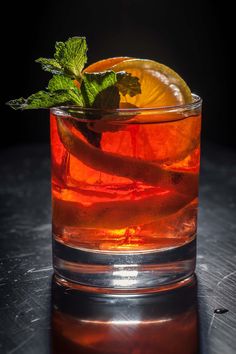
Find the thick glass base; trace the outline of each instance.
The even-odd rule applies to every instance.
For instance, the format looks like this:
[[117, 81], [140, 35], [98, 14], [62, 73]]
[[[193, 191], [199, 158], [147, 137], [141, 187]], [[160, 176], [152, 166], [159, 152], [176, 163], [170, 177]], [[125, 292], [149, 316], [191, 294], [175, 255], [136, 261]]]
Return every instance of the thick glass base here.
[[187, 278], [194, 273], [195, 268], [196, 250], [196, 238], [190, 242], [179, 247], [157, 251], [124, 253], [94, 251], [69, 247], [61, 243], [54, 239], [53, 243], [54, 251], [54, 268], [57, 275], [62, 278], [70, 282], [77, 283], [83, 286], [97, 288], [99, 292], [103, 289], [125, 290], [134, 290], [156, 289], [175, 284]]

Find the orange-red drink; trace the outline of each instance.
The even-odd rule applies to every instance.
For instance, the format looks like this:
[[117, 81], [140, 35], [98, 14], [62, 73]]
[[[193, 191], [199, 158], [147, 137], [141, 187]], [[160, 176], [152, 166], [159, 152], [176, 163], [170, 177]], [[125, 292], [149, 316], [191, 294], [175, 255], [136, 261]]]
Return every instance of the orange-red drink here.
[[[177, 107], [153, 109], [138, 109], [133, 108], [113, 111], [100, 110], [57, 108], [51, 110], [52, 191], [54, 248], [56, 269], [64, 277], [86, 284], [85, 274], [97, 274], [100, 280], [94, 282], [93, 286], [102, 286], [111, 266], [121, 268], [120, 274], [116, 275], [118, 279], [114, 279], [114, 268], [112, 283], [114, 287], [140, 287], [134, 275], [144, 268], [144, 276], [154, 272], [155, 276], [151, 281], [152, 287], [166, 282], [162, 279], [163, 271], [171, 282], [185, 277], [193, 272], [195, 263], [195, 242], [197, 215], [199, 162], [200, 148], [201, 100], [193, 95], [193, 103]], [[145, 254], [154, 259], [149, 262], [145, 260]], [[88, 253], [92, 263], [85, 257]], [[127, 283], [126, 275], [132, 280]], [[111, 257], [107, 264], [106, 257]], [[143, 283], [141, 287], [149, 287]]]

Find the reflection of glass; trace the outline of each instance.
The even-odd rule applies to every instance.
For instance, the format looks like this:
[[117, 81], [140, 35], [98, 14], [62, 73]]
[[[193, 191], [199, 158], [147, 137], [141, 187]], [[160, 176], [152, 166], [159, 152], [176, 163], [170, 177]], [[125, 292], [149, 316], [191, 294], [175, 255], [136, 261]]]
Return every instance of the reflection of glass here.
[[195, 271], [195, 244], [197, 209], [201, 117], [201, 99], [193, 94], [193, 102], [182, 106], [144, 109], [129, 109], [108, 111], [93, 109], [59, 107], [51, 110], [52, 187], [53, 211], [54, 257], [54, 265], [57, 273], [66, 279], [86, 285], [108, 288], [149, 288], [176, 282], [189, 276]]
[[53, 329], [53, 354], [159, 354], [198, 354], [197, 314], [196, 293], [196, 282], [194, 278], [181, 287], [173, 290], [143, 295], [100, 295], [96, 293], [82, 292], [66, 288], [54, 280], [53, 289], [53, 313], [52, 317]]

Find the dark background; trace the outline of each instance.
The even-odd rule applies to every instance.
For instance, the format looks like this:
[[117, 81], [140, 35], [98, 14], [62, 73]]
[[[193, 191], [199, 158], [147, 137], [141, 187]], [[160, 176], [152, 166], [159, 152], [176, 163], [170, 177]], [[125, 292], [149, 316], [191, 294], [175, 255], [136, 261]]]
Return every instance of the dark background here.
[[49, 138], [49, 120], [47, 111], [13, 111], [3, 103], [9, 100], [23, 96], [27, 96], [45, 87], [50, 75], [41, 71], [39, 64], [34, 63], [34, 59], [41, 56], [48, 57], [53, 55], [54, 43], [58, 40], [65, 41], [69, 36], [82, 35], [86, 36], [89, 48], [89, 64], [103, 58], [122, 55], [154, 59], [171, 67], [183, 77], [190, 87], [192, 91], [202, 96], [204, 103], [203, 128], [203, 140], [210, 140], [224, 145], [235, 146], [236, 142], [233, 126], [232, 92], [229, 88], [232, 77], [233, 68], [231, 62], [231, 46], [227, 43], [234, 43], [233, 30], [233, 18], [234, 12], [227, 2], [221, 3], [206, 1], [167, 1], [150, 0], [88, 1], [42, 0], [38, 2], [32, 2], [24, 1], [13, 3], [9, 1], [5, 3], [6, 9], [2, 12], [1, 27], [2, 38], [1, 71], [2, 84], [1, 105], [1, 136], [0, 143], [3, 147], [19, 144], [26, 144], [34, 142], [47, 142]]

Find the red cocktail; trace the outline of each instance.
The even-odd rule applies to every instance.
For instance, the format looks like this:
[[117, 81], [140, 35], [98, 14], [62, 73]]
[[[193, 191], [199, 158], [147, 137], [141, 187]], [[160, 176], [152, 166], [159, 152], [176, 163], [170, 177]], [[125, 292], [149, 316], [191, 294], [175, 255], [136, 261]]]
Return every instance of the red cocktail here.
[[[56, 262], [59, 274], [64, 273], [63, 268], [69, 268], [70, 277], [74, 265], [75, 250], [94, 255], [99, 254], [110, 255], [114, 260], [116, 256], [124, 255], [152, 253], [157, 261], [159, 255], [166, 254], [164, 262], [158, 270], [159, 274], [170, 267], [177, 278], [193, 272], [195, 261], [193, 250], [195, 243], [197, 215], [201, 114], [201, 100], [194, 95], [193, 103], [182, 107], [153, 109], [128, 109], [112, 111], [100, 111], [77, 109], [57, 108], [51, 110], [52, 185], [53, 201], [53, 231], [55, 243], [55, 249], [60, 248]], [[68, 255], [62, 260], [65, 247], [72, 251], [71, 259]], [[80, 273], [87, 266], [85, 261], [74, 273]], [[96, 272], [97, 267], [105, 265], [95, 262], [92, 272]], [[182, 254], [181, 247], [186, 245], [186, 251]], [[119, 263], [122, 268], [128, 264]], [[102, 274], [109, 270], [104, 268]], [[77, 281], [77, 275], [73, 280]], [[80, 264], [80, 254], [78, 260]]]

